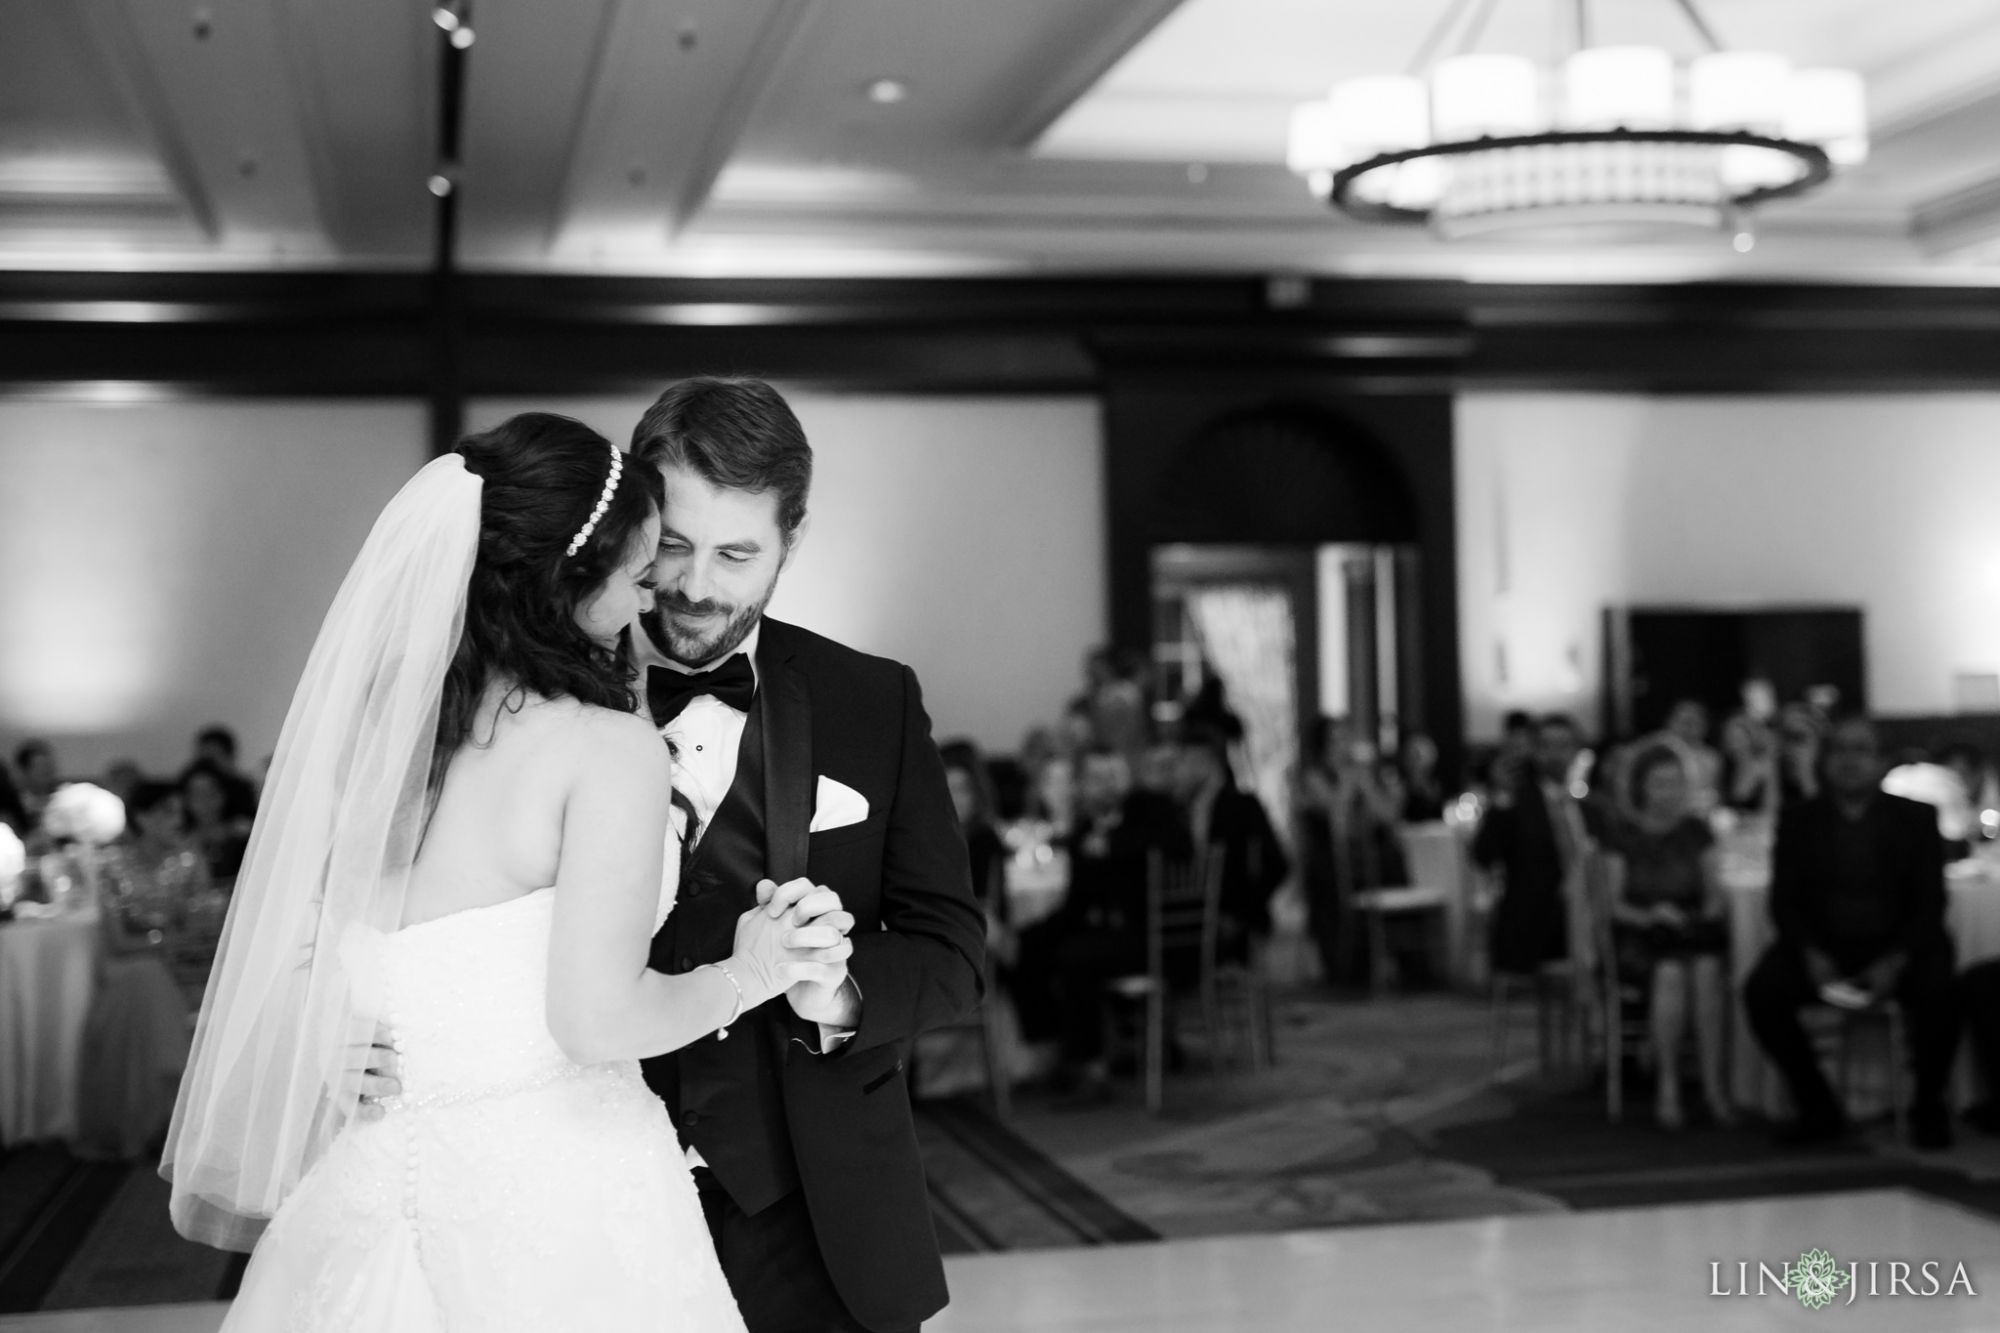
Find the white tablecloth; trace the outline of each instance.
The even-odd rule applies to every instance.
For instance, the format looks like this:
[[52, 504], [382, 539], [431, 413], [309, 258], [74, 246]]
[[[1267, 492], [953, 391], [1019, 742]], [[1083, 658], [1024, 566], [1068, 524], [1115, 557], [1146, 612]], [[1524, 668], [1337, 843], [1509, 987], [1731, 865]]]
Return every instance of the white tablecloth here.
[[[1774, 937], [1768, 908], [1769, 863], [1754, 852], [1724, 844], [1723, 879], [1728, 891], [1733, 978], [1737, 1000], [1732, 1037], [1731, 1076], [1733, 1095], [1739, 1104], [1777, 1116], [1787, 1107], [1780, 1078], [1766, 1061], [1749, 1028], [1741, 1002], [1741, 986]], [[1947, 925], [1957, 950], [1958, 968], [2000, 956], [2000, 862], [1982, 857], [1953, 864], [1947, 870]], [[1962, 1056], [1953, 1087], [1954, 1098], [1962, 1102], [1973, 1096], [1969, 1056]]]
[[84, 1031], [93, 995], [99, 936], [98, 918], [94, 912], [43, 919], [23, 919], [0, 925], [0, 1145], [72, 1137], [77, 1130], [77, 1086]]
[[1444, 904], [1447, 978], [1463, 987], [1479, 983], [1476, 964], [1480, 952], [1472, 935], [1476, 922], [1470, 891], [1472, 876], [1466, 839], [1444, 821], [1406, 825], [1400, 830], [1411, 886], [1442, 890]]

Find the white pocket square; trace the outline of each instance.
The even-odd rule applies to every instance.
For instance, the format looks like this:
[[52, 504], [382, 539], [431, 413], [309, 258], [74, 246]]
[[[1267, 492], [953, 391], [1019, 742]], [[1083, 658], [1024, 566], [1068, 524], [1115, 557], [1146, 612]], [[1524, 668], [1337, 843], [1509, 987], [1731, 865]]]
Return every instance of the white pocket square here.
[[809, 826], [809, 833], [816, 833], [861, 823], [868, 817], [869, 807], [867, 800], [859, 792], [822, 774], [817, 780], [814, 813]]

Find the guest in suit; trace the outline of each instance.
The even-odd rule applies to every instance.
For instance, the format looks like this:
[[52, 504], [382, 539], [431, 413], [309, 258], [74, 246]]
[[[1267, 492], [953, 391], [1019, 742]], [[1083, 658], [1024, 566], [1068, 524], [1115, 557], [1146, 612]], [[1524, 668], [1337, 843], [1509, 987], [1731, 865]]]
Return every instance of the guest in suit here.
[[1108, 979], [1145, 970], [1147, 872], [1151, 852], [1184, 859], [1192, 850], [1186, 827], [1169, 797], [1135, 788], [1125, 755], [1104, 746], [1086, 752], [1080, 761], [1078, 822], [1065, 841], [1071, 875], [1063, 903], [1055, 913], [1021, 932], [1014, 992], [1024, 1036], [1030, 1041], [1058, 1039], [1061, 1060], [1056, 1083], [1085, 1102], [1110, 1097], [1109, 1067], [1103, 1049], [1104, 984]]
[[1565, 784], [1580, 750], [1580, 734], [1572, 718], [1554, 713], [1539, 720], [1535, 729], [1531, 763], [1512, 765], [1511, 781], [1496, 788], [1491, 805], [1474, 838], [1471, 853], [1481, 867], [1502, 872], [1502, 889], [1491, 922], [1491, 966], [1496, 973], [1533, 976], [1544, 964], [1570, 957], [1568, 909], [1565, 894], [1566, 880], [1589, 841], [1582, 809]]
[[773, 885], [804, 877], [835, 892], [856, 921], [847, 976], [837, 984], [799, 983], [786, 998], [743, 1017], [734, 1040], [704, 1040], [643, 1065], [682, 1134], [720, 1259], [752, 1333], [798, 1330], [913, 1330], [948, 1300], [903, 1072], [915, 1036], [969, 1017], [979, 1002], [984, 926], [946, 776], [912, 671], [765, 616], [765, 606], [803, 539], [813, 451], [789, 405], [763, 381], [697, 378], [669, 388], [638, 423], [631, 453], [665, 478], [657, 604], [631, 636], [651, 714], [675, 756], [676, 807], [687, 848], [677, 906], [653, 943], [652, 966], [675, 974], [728, 956], [738, 916]]
[[1180, 744], [1181, 795], [1194, 846], [1207, 849], [1222, 858], [1221, 905], [1222, 955], [1238, 961], [1249, 958], [1251, 941], [1268, 939], [1271, 931], [1270, 896], [1289, 873], [1290, 863], [1261, 800], [1237, 785], [1228, 758], [1228, 741], [1213, 728], [1198, 727], [1189, 730]]
[[1816, 1060], [1797, 1011], [1842, 981], [1870, 1000], [1894, 997], [1902, 1009], [1909, 1038], [1915, 1088], [1910, 1125], [1913, 1144], [1926, 1148], [1948, 1147], [1951, 1129], [1943, 1100], [1957, 1042], [1957, 1015], [1952, 990], [1953, 946], [1944, 926], [1943, 850], [1933, 809], [1879, 790], [1883, 770], [1875, 728], [1864, 716], [1838, 721], [1827, 738], [1822, 794], [1787, 806], [1780, 818], [1774, 850], [1770, 908], [1777, 937], [1745, 982], [1744, 999], [1751, 1030], [1790, 1088], [1799, 1118], [1781, 1131], [1781, 1142], [1799, 1144], [1835, 1138], [1845, 1131], [1845, 1117]]
[[1958, 979], [1959, 1003], [1982, 1088], [1982, 1099], [1966, 1112], [1966, 1120], [1987, 1135], [2000, 1135], [2000, 958], [1984, 961], [1966, 969]]

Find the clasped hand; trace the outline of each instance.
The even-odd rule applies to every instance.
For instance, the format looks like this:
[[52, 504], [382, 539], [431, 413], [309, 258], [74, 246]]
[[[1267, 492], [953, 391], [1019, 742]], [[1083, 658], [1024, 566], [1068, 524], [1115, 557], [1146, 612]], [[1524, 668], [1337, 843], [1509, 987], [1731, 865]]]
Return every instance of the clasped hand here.
[[800, 1004], [816, 996], [837, 991], [847, 978], [847, 961], [853, 949], [849, 935], [855, 923], [853, 916], [842, 908], [838, 894], [801, 877], [780, 885], [766, 879], [757, 884], [758, 905], [740, 916], [730, 963], [743, 990], [746, 1010], [782, 993], [791, 995], [802, 1017], [811, 1017]]

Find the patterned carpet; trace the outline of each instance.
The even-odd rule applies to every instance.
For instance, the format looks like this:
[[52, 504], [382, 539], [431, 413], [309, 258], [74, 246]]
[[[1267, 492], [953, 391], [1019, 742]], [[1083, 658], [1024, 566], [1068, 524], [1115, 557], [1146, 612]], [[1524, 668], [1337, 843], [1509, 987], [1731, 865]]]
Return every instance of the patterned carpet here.
[[[1260, 1073], [1208, 1073], [1197, 1034], [1188, 1034], [1188, 1068], [1169, 1077], [1164, 1115], [1148, 1116], [1129, 1080], [1110, 1104], [1073, 1109], [1028, 1088], [1004, 1125], [987, 1113], [983, 1096], [968, 1094], [920, 1101], [918, 1124], [941, 1242], [950, 1253], [1117, 1244], [1157, 1239], [1904, 1186], [2000, 1218], [2000, 1142], [1963, 1133], [1949, 1154], [1911, 1154], [1882, 1125], [1841, 1146], [1804, 1153], [1775, 1152], [1762, 1125], [1667, 1134], [1649, 1125], [1643, 1088], [1626, 1124], [1608, 1124], [1599, 1097], [1576, 1076], [1539, 1078], [1526, 1013], [1509, 1038], [1508, 1059], [1496, 1081], [1485, 1003], [1442, 994], [1344, 1002], [1303, 994], [1284, 998], [1278, 1011], [1279, 1064]], [[166, 1187], [149, 1168], [79, 1163], [57, 1148], [31, 1147], [0, 1156], [0, 1313], [208, 1300], [233, 1294], [243, 1260], [179, 1240], [166, 1223]], [[963, 1085], [968, 1052], [929, 1051], [922, 1063], [925, 1087]]]

